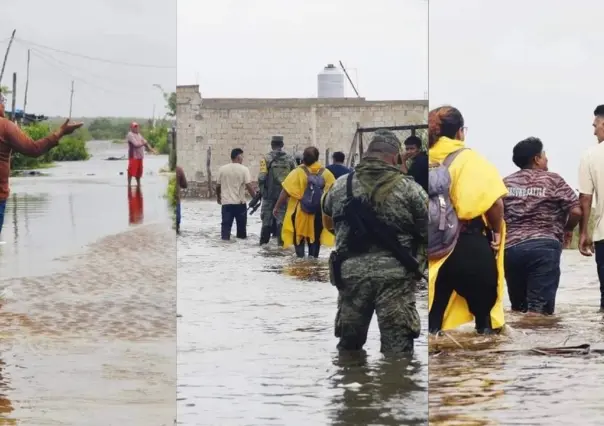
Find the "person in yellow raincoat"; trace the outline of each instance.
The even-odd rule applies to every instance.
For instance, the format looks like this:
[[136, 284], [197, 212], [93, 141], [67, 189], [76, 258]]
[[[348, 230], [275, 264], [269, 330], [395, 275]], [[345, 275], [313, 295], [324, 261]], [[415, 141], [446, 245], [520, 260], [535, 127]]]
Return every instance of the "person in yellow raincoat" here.
[[315, 258], [319, 256], [321, 246], [333, 247], [335, 240], [335, 236], [323, 227], [320, 205], [317, 213], [309, 214], [301, 209], [301, 201], [308, 184], [308, 174], [322, 176], [324, 183], [323, 194], [329, 190], [335, 181], [333, 174], [319, 163], [319, 150], [314, 147], [308, 147], [303, 152], [301, 165], [292, 171], [282, 183], [283, 190], [274, 208], [275, 215], [282, 204], [287, 200], [287, 206], [281, 235], [284, 249], [294, 244], [297, 257], [305, 257], [305, 245], [308, 245], [308, 255]]
[[[461, 232], [453, 250], [447, 255], [437, 259], [429, 259], [429, 331], [434, 334], [444, 330], [453, 329], [474, 320], [477, 332], [481, 334], [491, 334], [501, 329], [505, 324], [503, 308], [505, 225], [503, 218], [503, 197], [508, 194], [502, 178], [494, 166], [474, 150], [466, 149], [458, 154], [449, 167], [451, 179], [450, 194], [451, 202], [461, 223]], [[445, 106], [429, 111], [429, 159], [431, 164], [441, 164], [448, 155], [465, 147], [465, 131], [463, 115], [456, 108]]]

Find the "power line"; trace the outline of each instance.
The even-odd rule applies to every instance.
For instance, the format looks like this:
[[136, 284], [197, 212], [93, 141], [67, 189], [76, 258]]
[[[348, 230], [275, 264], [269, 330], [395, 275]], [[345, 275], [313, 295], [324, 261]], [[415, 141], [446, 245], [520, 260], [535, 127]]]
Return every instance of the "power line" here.
[[15, 36], [15, 41], [27, 45], [33, 46], [52, 51], [68, 55], [82, 58], [94, 61], [107, 63], [115, 65], [134, 67], [144, 68], [167, 69], [172, 69], [177, 68], [174, 66], [165, 66], [146, 64], [140, 64], [117, 61], [112, 60], [103, 58], [93, 57], [86, 55], [70, 52], [63, 50], [35, 43], [16, 37]]
[[143, 93], [128, 92], [126, 91], [114, 91], [101, 86], [90, 82], [79, 77], [75, 77], [68, 71], [57, 65], [52, 63], [49, 59], [42, 55], [40, 55], [40, 52], [34, 51], [32, 49], [32, 54], [43, 61], [48, 65], [57, 69], [61, 71], [74, 80], [97, 89], [98, 90], [112, 94], [125, 95], [123, 94], [140, 95]]
[[[106, 75], [102, 75], [94, 73], [84, 68], [75, 66], [71, 64], [62, 61], [37, 49], [33, 48], [30, 50], [35, 53], [38, 57], [42, 57], [46, 59], [57, 63], [58, 64], [66, 67], [66, 69], [73, 70], [71, 69], [79, 70], [86, 74], [90, 76], [106, 82], [108, 81], [112, 83], [117, 83], [117, 80], [110, 81]], [[68, 72], [62, 69], [62, 71], [67, 73]], [[124, 81], [120, 81], [120, 84], [125, 82]]]

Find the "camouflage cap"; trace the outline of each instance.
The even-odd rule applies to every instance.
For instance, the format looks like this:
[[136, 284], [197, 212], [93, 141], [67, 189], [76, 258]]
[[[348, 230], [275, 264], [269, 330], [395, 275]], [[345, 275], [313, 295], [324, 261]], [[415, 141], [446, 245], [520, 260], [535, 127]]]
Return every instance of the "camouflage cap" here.
[[376, 151], [383, 151], [380, 146], [389, 146], [393, 149], [391, 151], [400, 152], [402, 145], [399, 139], [394, 132], [386, 129], [377, 129], [374, 133], [368, 147], [368, 151], [372, 150], [372, 144]]
[[284, 141], [284, 139], [282, 135], [273, 135], [271, 139], [271, 143], [283, 143]]

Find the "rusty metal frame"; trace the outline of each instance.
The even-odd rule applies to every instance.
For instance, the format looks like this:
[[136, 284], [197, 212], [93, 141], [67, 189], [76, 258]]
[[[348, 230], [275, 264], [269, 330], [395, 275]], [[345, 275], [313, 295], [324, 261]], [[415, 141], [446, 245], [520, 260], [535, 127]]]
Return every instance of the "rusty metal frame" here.
[[428, 129], [428, 124], [408, 125], [389, 126], [369, 127], [361, 127], [359, 122], [357, 123], [357, 127], [346, 162], [347, 167], [351, 167], [353, 161], [357, 154], [361, 159], [364, 153], [363, 136], [364, 133], [371, 133], [380, 130], [402, 131], [407, 130], [411, 131], [411, 135], [415, 136], [418, 129], [419, 130], [423, 130]]

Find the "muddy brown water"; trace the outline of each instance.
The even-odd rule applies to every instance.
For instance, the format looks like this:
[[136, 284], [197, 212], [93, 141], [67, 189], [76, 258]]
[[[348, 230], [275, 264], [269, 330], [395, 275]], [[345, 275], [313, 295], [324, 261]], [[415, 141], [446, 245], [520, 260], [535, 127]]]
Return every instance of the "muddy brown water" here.
[[94, 157], [85, 162], [64, 163], [43, 171], [51, 176], [12, 178], [12, 192], [7, 208], [0, 252], [0, 286], [3, 290], [4, 302], [0, 311], [0, 425], [132, 425], [151, 426], [172, 425], [176, 416], [174, 393], [176, 382], [175, 362], [176, 242], [164, 193], [167, 179], [157, 173], [167, 162], [167, 156], [150, 156], [146, 159], [141, 198], [128, 197], [125, 176], [119, 174], [126, 169], [126, 161], [105, 161], [106, 156], [123, 156], [126, 147], [108, 142], [91, 142], [89, 146]]
[[459, 425], [475, 426], [499, 425], [602, 425], [604, 421], [604, 405], [601, 400], [604, 381], [604, 356], [598, 354], [584, 355], [555, 355], [529, 354], [518, 351], [507, 353], [493, 353], [493, 350], [511, 350], [541, 347], [572, 346], [588, 343], [595, 349], [604, 349], [604, 329], [603, 314], [599, 313], [599, 285], [593, 258], [584, 258], [576, 251], [564, 251], [562, 277], [557, 299], [556, 316], [538, 317], [507, 312], [507, 320], [510, 327], [504, 335], [496, 337], [478, 337], [467, 327], [450, 333], [451, 338], [443, 336], [430, 340], [430, 351], [442, 350], [441, 354], [429, 356], [429, 388], [430, 426]]
[[[379, 353], [379, 335], [375, 318], [372, 323], [365, 355], [339, 357], [335, 349], [338, 340], [332, 335], [337, 291], [328, 283], [327, 250], [315, 261], [294, 259], [292, 251], [284, 252], [275, 246], [259, 248], [258, 244], [260, 224], [257, 213], [250, 217], [248, 225], [249, 239], [241, 241], [221, 242], [219, 233], [220, 207], [213, 201], [184, 201], [183, 206], [182, 236], [178, 238], [178, 414], [179, 424], [190, 426], [203, 425], [265, 426], [270, 425], [428, 425], [427, 366], [427, 343], [425, 325], [414, 356], [405, 360], [388, 360]], [[422, 318], [427, 318], [426, 292], [417, 299]]]

